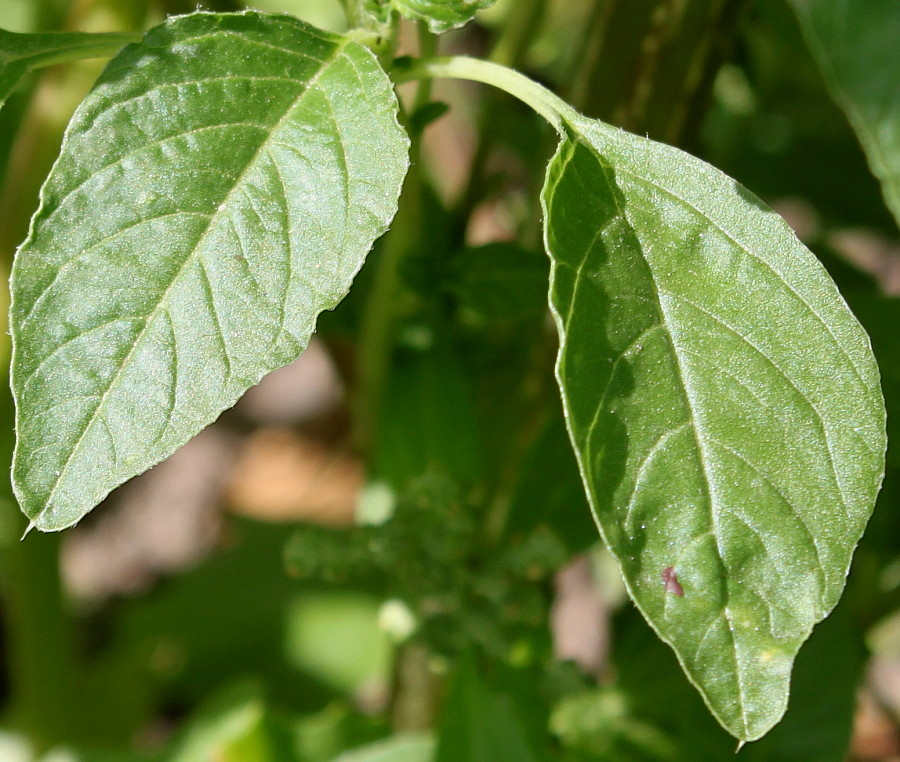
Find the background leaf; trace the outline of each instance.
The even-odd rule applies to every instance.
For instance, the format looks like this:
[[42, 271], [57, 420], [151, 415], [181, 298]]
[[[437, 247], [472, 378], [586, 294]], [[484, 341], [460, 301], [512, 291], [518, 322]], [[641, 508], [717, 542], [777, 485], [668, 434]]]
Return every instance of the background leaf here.
[[821, 266], [775, 213], [725, 175], [677, 150], [586, 120], [578, 120], [550, 167], [544, 195], [547, 246], [553, 265], [551, 299], [562, 337], [558, 371], [571, 434], [592, 503], [607, 542], [621, 564], [632, 597], [658, 634], [668, 643], [720, 722], [739, 739], [758, 739], [785, 711], [791, 665], [800, 645], [839, 599], [853, 550], [871, 512], [883, 472], [885, 422], [877, 369], [866, 337]]
[[394, 6], [404, 15], [413, 20], [426, 22], [433, 33], [442, 33], [464, 25], [474, 18], [477, 11], [490, 8], [497, 0], [393, 0]]
[[474, 319], [486, 322], [514, 321], [545, 314], [548, 267], [547, 257], [508, 242], [497, 242], [458, 251], [450, 260], [446, 268], [444, 288], [457, 299], [459, 306], [470, 314]]
[[347, 292], [370, 247], [391, 221], [407, 163], [407, 140], [396, 121], [396, 98], [372, 54], [359, 44], [317, 30], [290, 17], [248, 14], [196, 14], [171, 19], [115, 58], [70, 123], [60, 157], [44, 187], [30, 236], [17, 255], [12, 278], [13, 386], [17, 401], [18, 442], [13, 478], [22, 508], [40, 530], [59, 530], [74, 523], [117, 485], [161, 460], [213, 420], [265, 374], [294, 360], [306, 346], [320, 311], [334, 307]]
[[135, 35], [114, 33], [104, 34], [72, 33], [19, 34], [0, 29], [0, 107], [4, 103], [19, 81], [30, 70], [68, 61], [112, 55], [126, 44], [135, 40]]
[[433, 759], [435, 743], [433, 739], [427, 736], [398, 736], [358, 749], [353, 750], [339, 756], [333, 762], [429, 762]]
[[873, 172], [880, 179], [887, 204], [900, 224], [900, 45], [900, 5], [892, 0], [790, 0], [799, 17], [807, 41], [818, 62], [834, 98], [847, 114], [865, 150]]
[[509, 695], [493, 691], [483, 680], [472, 658], [463, 657], [447, 693], [439, 723], [438, 743], [434, 762], [534, 762], [536, 758], [529, 746], [528, 737]]

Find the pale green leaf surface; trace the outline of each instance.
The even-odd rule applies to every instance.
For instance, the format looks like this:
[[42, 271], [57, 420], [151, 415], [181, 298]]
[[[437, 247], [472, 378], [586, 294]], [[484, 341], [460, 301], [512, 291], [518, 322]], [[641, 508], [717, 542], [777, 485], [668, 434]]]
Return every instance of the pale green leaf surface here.
[[[868, 339], [817, 260], [800, 244], [780, 218], [730, 178], [683, 152], [577, 117], [550, 167], [544, 194], [547, 245], [553, 265], [551, 300], [561, 337], [558, 373], [571, 435], [598, 523], [620, 566], [633, 599], [659, 635], [670, 645], [717, 718], [734, 736], [749, 740], [762, 736], [785, 712], [792, 661], [814, 624], [827, 615], [840, 596], [853, 551], [869, 518], [883, 473], [885, 417], [877, 370]], [[671, 567], [684, 594], [664, 582], [663, 573]]]
[[433, 738], [423, 735], [399, 735], [394, 737], [347, 752], [335, 758], [334, 762], [432, 762], [434, 755], [435, 742]]
[[477, 12], [491, 7], [497, 0], [393, 0], [393, 4], [402, 14], [411, 19], [427, 23], [430, 30], [435, 33], [442, 33], [462, 26], [472, 20]]
[[125, 45], [134, 40], [134, 35], [113, 33], [107, 34], [65, 33], [21, 34], [0, 29], [0, 107], [4, 103], [21, 78], [31, 70], [67, 61], [112, 55]]
[[895, 0], [790, 0], [798, 16], [809, 46], [817, 60], [834, 98], [843, 109], [852, 124], [867, 155], [872, 170], [881, 182], [887, 204], [900, 225], [900, 4]]
[[113, 488], [160, 461], [217, 417], [266, 373], [294, 360], [306, 346], [319, 313], [341, 301], [372, 244], [392, 220], [407, 162], [407, 140], [396, 120], [397, 103], [389, 81], [368, 49], [288, 17], [247, 14], [195, 14], [171, 19], [114, 59], [70, 123], [60, 156], [43, 189], [30, 234], [17, 255], [12, 277], [13, 387], [17, 402], [18, 441], [13, 473], [16, 492], [24, 511], [41, 530], [58, 530], [75, 523]]

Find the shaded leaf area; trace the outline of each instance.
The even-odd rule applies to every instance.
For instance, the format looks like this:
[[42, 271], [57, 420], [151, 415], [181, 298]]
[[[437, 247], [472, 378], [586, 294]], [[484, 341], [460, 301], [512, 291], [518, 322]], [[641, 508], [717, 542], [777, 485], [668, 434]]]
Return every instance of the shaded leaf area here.
[[565, 422], [560, 410], [554, 411], [525, 455], [520, 477], [511, 494], [509, 524], [512, 535], [526, 535], [540, 527], [547, 527], [559, 537], [571, 554], [584, 552], [597, 542], [597, 529], [592, 517], [575, 457], [569, 442]]
[[900, 323], [900, 299], [869, 292], [853, 292], [848, 292], [848, 300], [854, 312], [870, 336], [881, 374], [881, 382], [888, 414], [887, 418], [888, 442], [887, 460], [891, 467], [900, 466], [900, 345], [897, 340], [897, 327]]
[[749, 741], [763, 735], [785, 712], [792, 660], [812, 628], [838, 601], [853, 551], [871, 512], [883, 472], [885, 422], [877, 369], [866, 337], [821, 266], [775, 214], [734, 181], [684, 153], [587, 120], [577, 120], [550, 167], [544, 196], [547, 244], [553, 266], [551, 298], [562, 338], [558, 370], [571, 435], [591, 500], [606, 541], [618, 559], [632, 597], [660, 637], [670, 644], [718, 720], [735, 736]]
[[448, 475], [460, 484], [472, 484], [478, 477], [482, 469], [480, 433], [473, 406], [471, 383], [449, 339], [439, 326], [413, 322], [406, 326], [406, 342], [394, 351], [392, 364], [389, 371], [377, 443], [371, 465], [373, 478], [385, 481], [401, 492], [415, 479], [427, 473]]
[[539, 758], [535, 752], [522, 716], [509, 693], [496, 691], [485, 682], [474, 659], [465, 656], [459, 664], [447, 692], [439, 724], [435, 762], [536, 762]]
[[[563, 701], [555, 711], [550, 724], [566, 747], [580, 753], [583, 759], [614, 759], [618, 762], [689, 762], [699, 759], [726, 762], [735, 758], [735, 741], [705, 712], [698, 694], [690, 688], [672, 655], [632, 609], [620, 611], [615, 622], [615, 647], [612, 655], [617, 681], [600, 689], [575, 693]], [[789, 708], [781, 724], [765, 738], [741, 749], [739, 759], [773, 762], [804, 759], [810, 762], [839, 762], [845, 758], [850, 741], [857, 686], [862, 673], [864, 649], [848, 613], [840, 610], [818, 627], [797, 659]]]
[[[749, 13], [742, 14], [736, 43], [744, 52], [738, 62], [727, 64], [717, 85], [715, 99], [706, 117], [702, 137], [702, 157], [765, 199], [778, 200], [798, 196], [813, 205], [825, 230], [840, 226], [875, 227], [891, 235], [897, 224], [885, 204], [881, 186], [872, 173], [857, 135], [828, 91], [817, 64], [805, 42], [796, 13], [784, 0], [758, 0]], [[821, 258], [824, 248], [814, 241], [818, 230], [806, 228], [801, 238]], [[836, 280], [844, 292], [844, 282]]]
[[887, 204], [900, 224], [900, 94], [900, 51], [896, 42], [900, 36], [900, 6], [892, 0], [790, 0], [797, 13], [807, 41], [820, 66], [824, 77], [835, 99], [847, 114], [865, 150], [873, 172], [880, 179]]
[[57, 33], [25, 34], [15, 33], [0, 29], [0, 107], [4, 103], [21, 78], [31, 70], [69, 61], [114, 55], [120, 48], [135, 40], [136, 35], [120, 33], [97, 34], [85, 33]]
[[319, 313], [341, 301], [369, 249], [391, 220], [407, 164], [407, 139], [396, 122], [397, 103], [389, 81], [368, 49], [288, 17], [247, 14], [196, 14], [171, 19], [115, 58], [71, 121], [59, 159], [43, 189], [30, 236], [18, 254], [12, 275], [13, 386], [17, 401], [18, 446], [13, 477], [22, 509], [41, 530], [58, 530], [75, 523], [114, 487], [160, 461], [217, 417], [265, 374], [294, 360], [306, 346]]
[[512, 243], [500, 242], [461, 250], [451, 258], [444, 273], [443, 288], [457, 300], [459, 308], [465, 311], [471, 320], [487, 323], [494, 321], [514, 321], [542, 315], [546, 310], [546, 297], [549, 269], [546, 256], [525, 249]]
[[433, 33], [442, 33], [462, 26], [469, 22], [475, 15], [477, 11], [486, 9], [492, 6], [496, 0], [393, 0], [393, 5], [405, 16], [413, 20], [425, 22]]

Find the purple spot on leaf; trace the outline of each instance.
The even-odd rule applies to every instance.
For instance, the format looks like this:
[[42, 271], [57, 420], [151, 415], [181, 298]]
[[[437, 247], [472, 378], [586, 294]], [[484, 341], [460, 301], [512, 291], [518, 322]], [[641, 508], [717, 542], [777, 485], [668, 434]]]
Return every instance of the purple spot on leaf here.
[[674, 568], [670, 566], [665, 569], [662, 573], [662, 577], [665, 587], [666, 592], [673, 594], [680, 597], [684, 597], [684, 590], [679, 582], [676, 574]]

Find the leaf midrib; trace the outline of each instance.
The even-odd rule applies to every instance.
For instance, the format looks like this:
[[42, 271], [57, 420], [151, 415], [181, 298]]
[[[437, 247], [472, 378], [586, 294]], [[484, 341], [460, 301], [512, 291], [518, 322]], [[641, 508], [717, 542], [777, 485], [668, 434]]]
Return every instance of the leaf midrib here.
[[135, 338], [131, 348], [107, 386], [90, 417], [84, 426], [80, 435], [61, 468], [41, 509], [31, 520], [31, 526], [35, 525], [47, 511], [74, 458], [79, 451], [87, 434], [95, 424], [109, 394], [116, 386], [124, 371], [144, 337], [152, 321], [160, 312], [173, 286], [179, 281], [189, 264], [195, 261], [199, 250], [205, 241], [214, 223], [222, 213], [220, 207], [225, 206], [234, 193], [240, 188], [247, 174], [256, 164], [260, 156], [266, 151], [273, 136], [278, 134], [281, 128], [316, 85], [321, 76], [335, 63], [351, 43], [351, 39], [343, 39], [338, 44], [313, 77], [311, 77], [283, 115], [274, 125], [255, 153], [219, 204], [201, 233], [196, 244], [192, 248], [160, 297], [156, 305], [146, 317], [144, 326]]
[[[711, 532], [714, 539], [719, 566], [722, 571], [722, 584], [726, 588], [724, 598], [728, 599], [726, 567], [720, 541], [720, 536], [715, 485], [707, 467], [708, 455], [701, 423], [697, 416], [698, 405], [689, 378], [689, 374], [682, 361], [678, 343], [672, 329], [668, 313], [664, 305], [653, 266], [644, 253], [644, 245], [638, 235], [636, 228], [625, 209], [620, 205], [618, 195], [614, 192], [612, 196], [619, 215], [626, 221], [639, 244], [641, 256], [648, 268], [658, 310], [660, 325], [668, 337], [678, 372], [682, 392], [691, 417], [681, 425], [689, 425], [694, 437], [698, 461], [703, 477], [705, 498], [709, 511]], [[740, 712], [745, 736], [749, 736], [749, 726], [745, 698], [747, 694], [743, 681], [742, 669], [738, 655], [737, 643], [729, 608], [726, 602], [722, 607], [720, 615], [725, 621], [730, 637], [738, 687]], [[617, 171], [620, 167], [611, 167], [609, 163], [589, 141], [577, 137], [578, 142], [589, 150], [602, 167]], [[716, 710], [710, 705], [711, 712], [717, 714]]]

